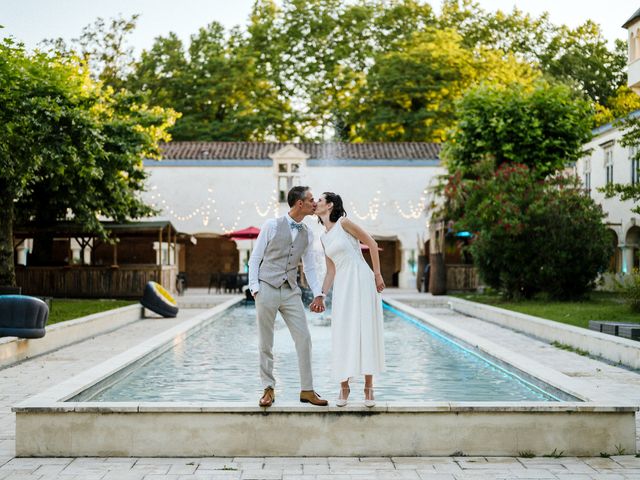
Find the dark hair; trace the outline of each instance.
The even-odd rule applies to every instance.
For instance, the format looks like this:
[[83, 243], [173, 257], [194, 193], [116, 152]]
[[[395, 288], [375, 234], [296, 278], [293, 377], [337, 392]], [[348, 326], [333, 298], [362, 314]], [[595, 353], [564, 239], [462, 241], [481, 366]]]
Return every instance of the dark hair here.
[[307, 192], [310, 188], [307, 186], [295, 186], [288, 192], [287, 196], [287, 200], [289, 207], [293, 207], [298, 200], [304, 200]]
[[[347, 216], [347, 214], [344, 208], [342, 199], [338, 194], [331, 192], [324, 192], [323, 194], [327, 203], [332, 203], [333, 205], [330, 215], [329, 220], [334, 223], [337, 222], [339, 218]], [[323, 223], [319, 217], [319, 221], [322, 225]]]

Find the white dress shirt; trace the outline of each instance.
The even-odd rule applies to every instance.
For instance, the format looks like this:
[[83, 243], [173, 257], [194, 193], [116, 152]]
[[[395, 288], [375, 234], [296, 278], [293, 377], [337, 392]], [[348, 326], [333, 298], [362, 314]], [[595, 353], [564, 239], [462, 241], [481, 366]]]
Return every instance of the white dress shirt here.
[[[248, 263], [249, 271], [248, 281], [251, 292], [255, 294], [259, 291], [259, 280], [258, 278], [259, 268], [264, 256], [265, 251], [268, 244], [274, 238], [277, 231], [277, 226], [278, 218], [272, 218], [265, 222], [255, 243]], [[313, 234], [310, 228], [306, 227], [308, 238], [307, 246], [302, 256], [303, 267], [307, 281], [313, 293], [314, 297], [323, 296], [321, 291], [322, 287], [317, 277], [315, 258], [315, 253], [313, 249], [313, 243], [314, 239]], [[290, 228], [292, 242], [296, 239], [299, 232], [297, 228]], [[289, 224], [296, 223], [288, 214], [285, 217]]]

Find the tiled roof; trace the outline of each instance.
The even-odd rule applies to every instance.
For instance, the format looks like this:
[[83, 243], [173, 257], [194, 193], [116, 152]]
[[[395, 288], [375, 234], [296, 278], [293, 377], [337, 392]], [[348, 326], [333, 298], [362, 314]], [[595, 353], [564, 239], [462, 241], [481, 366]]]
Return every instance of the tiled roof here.
[[270, 159], [270, 155], [289, 145], [296, 147], [309, 155], [309, 159], [351, 159], [356, 160], [383, 159], [387, 160], [398, 159], [438, 159], [441, 146], [435, 143], [417, 142], [404, 142], [390, 143], [386, 142], [350, 144], [346, 143], [326, 143], [322, 144], [308, 143], [271, 143], [249, 142], [197, 142], [170, 142], [162, 146], [163, 158], [168, 160], [219, 159], [234, 159], [263, 160]]
[[640, 18], [640, 7], [622, 26], [622, 28], [626, 28], [631, 24], [637, 19]]

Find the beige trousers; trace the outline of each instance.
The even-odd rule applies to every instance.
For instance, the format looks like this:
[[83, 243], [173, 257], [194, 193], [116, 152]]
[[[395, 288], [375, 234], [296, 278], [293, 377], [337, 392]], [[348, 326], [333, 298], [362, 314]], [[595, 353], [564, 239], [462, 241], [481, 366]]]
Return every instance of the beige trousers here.
[[311, 364], [312, 350], [312, 345], [306, 317], [299, 289], [292, 290], [288, 283], [276, 288], [260, 280], [260, 288], [255, 300], [256, 306], [259, 338], [260, 372], [263, 388], [270, 387], [275, 387], [275, 380], [273, 376], [273, 351], [275, 318], [279, 310], [292, 336], [297, 353], [300, 376], [301, 390], [313, 390], [313, 381]]

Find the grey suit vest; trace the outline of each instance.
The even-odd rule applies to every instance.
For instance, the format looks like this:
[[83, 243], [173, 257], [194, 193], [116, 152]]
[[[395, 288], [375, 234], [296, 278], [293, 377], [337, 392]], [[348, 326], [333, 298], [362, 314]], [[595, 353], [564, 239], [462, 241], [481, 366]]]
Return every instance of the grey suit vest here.
[[308, 235], [306, 227], [299, 231], [294, 241], [292, 243], [289, 223], [286, 217], [280, 217], [277, 222], [277, 229], [274, 238], [268, 243], [259, 268], [258, 279], [267, 283], [275, 288], [279, 288], [287, 281], [294, 291], [297, 287], [297, 267], [303, 254], [307, 247], [308, 243]]

